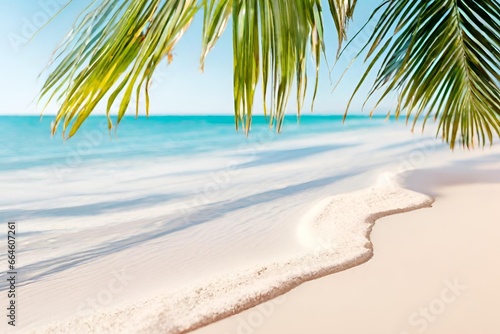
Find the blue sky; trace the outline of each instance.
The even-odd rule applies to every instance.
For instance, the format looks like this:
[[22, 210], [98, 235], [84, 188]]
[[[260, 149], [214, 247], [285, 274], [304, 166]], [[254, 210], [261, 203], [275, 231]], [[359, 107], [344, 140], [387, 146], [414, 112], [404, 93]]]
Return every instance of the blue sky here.
[[[55, 12], [63, 8], [68, 0], [0, 0], [0, 89], [1, 95], [0, 114], [19, 115], [40, 114], [41, 108], [32, 103], [40, 88], [43, 80], [37, 80], [38, 75], [45, 67], [54, 49], [70, 29], [78, 15], [91, 0], [72, 1], [62, 12], [35, 35], [33, 35]], [[172, 114], [233, 114], [231, 33], [229, 28], [207, 59], [204, 73], [199, 72], [199, 57], [201, 49], [201, 18], [199, 15], [174, 51], [174, 62], [169, 66], [163, 65], [157, 74], [157, 84], [151, 95], [151, 115]], [[362, 62], [357, 62], [333, 94], [326, 64], [323, 62], [319, 89], [315, 107], [315, 114], [341, 114], [364, 68]], [[355, 16], [355, 20], [351, 25], [351, 35], [362, 26], [379, 1], [359, 1]], [[337, 45], [333, 24], [326, 2], [324, 8], [327, 37], [328, 61], [333, 64]], [[350, 55], [361, 47], [359, 42], [354, 44], [347, 56], [341, 59], [332, 75], [334, 83], [339, 78], [340, 74], [350, 61]], [[360, 112], [368, 87], [360, 92], [353, 105], [352, 112]], [[57, 105], [51, 105], [45, 114], [56, 114]], [[289, 112], [294, 113], [296, 108], [293, 98], [289, 106]], [[260, 101], [256, 101], [256, 113], [260, 112]], [[387, 110], [382, 105], [381, 113]], [[96, 110], [96, 114], [102, 113], [102, 110]]]

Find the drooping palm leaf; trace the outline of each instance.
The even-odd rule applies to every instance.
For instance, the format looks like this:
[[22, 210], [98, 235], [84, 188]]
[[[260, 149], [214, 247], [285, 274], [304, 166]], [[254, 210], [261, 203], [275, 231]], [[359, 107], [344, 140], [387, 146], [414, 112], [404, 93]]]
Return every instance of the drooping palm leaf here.
[[343, 43], [347, 38], [347, 28], [349, 20], [352, 19], [357, 0], [329, 0], [330, 8], [338, 34], [339, 53]]
[[[496, 0], [428, 0], [424, 1], [404, 0], [390, 0], [382, 12], [371, 37], [362, 52], [368, 52], [369, 65], [368, 72], [376, 69], [380, 61], [382, 62], [370, 95], [377, 91], [382, 92], [376, 106], [392, 92], [396, 91], [398, 95], [398, 104], [394, 115], [406, 114], [407, 122], [413, 117], [413, 128], [420, 118], [424, 118], [423, 127], [428, 118], [432, 117], [439, 120], [439, 131], [443, 139], [453, 148], [457, 141], [463, 146], [472, 147], [490, 142], [500, 133], [500, 3]], [[356, 90], [366, 80], [364, 76]]]
[[[122, 119], [135, 93], [137, 111], [141, 90], [144, 90], [146, 113], [149, 109], [148, 87], [156, 68], [165, 57], [169, 57], [176, 43], [189, 26], [195, 14], [200, 10], [204, 10], [203, 48], [201, 57], [202, 67], [206, 56], [224, 30], [229, 20], [232, 19], [234, 63], [234, 107], [237, 125], [244, 124], [245, 130], [249, 132], [256, 88], [261, 78], [264, 95], [264, 112], [269, 115], [270, 122], [280, 129], [293, 83], [297, 83], [297, 101], [300, 113], [307, 86], [306, 58], [311, 52], [316, 62], [316, 72], [319, 68], [321, 52], [324, 48], [322, 7], [320, 0], [132, 0], [118, 2], [111, 0], [96, 0], [93, 8], [89, 9], [73, 30], [61, 48], [55, 65], [41, 92], [41, 97], [48, 103], [55, 99], [61, 103], [52, 132], [57, 130], [59, 124], [63, 123], [63, 135], [71, 137], [100, 102], [107, 100], [108, 120], [113, 105], [119, 105], [117, 123]], [[339, 40], [344, 40], [347, 22], [352, 16], [355, 0], [329, 0], [330, 10], [338, 30]], [[270, 106], [266, 105], [269, 93], [271, 98]]]
[[[179, 39], [189, 26], [200, 5], [194, 0], [151, 0], [145, 1], [125, 0], [121, 2], [110, 0], [101, 0], [97, 7], [87, 13], [75, 27], [61, 48], [59, 63], [47, 79], [41, 93], [41, 97], [47, 97], [47, 104], [54, 98], [61, 100], [61, 106], [56, 118], [53, 130], [55, 132], [59, 123], [63, 121], [63, 135], [69, 127], [68, 137], [71, 137], [78, 129], [82, 123], [106, 96], [108, 100], [107, 107], [108, 120], [111, 108], [117, 99], [119, 99], [118, 122], [123, 118], [135, 92], [138, 106], [141, 89], [145, 91], [146, 112], [149, 110], [148, 88], [155, 70], [163, 59], [170, 56], [173, 48]], [[109, 119], [109, 127], [113, 126]]]
[[[281, 127], [292, 86], [295, 79], [297, 86], [297, 102], [299, 115], [302, 107], [307, 86], [306, 60], [310, 43], [318, 68], [320, 51], [323, 42], [322, 37], [321, 7], [319, 1], [296, 1], [278, 0], [274, 1], [262, 0], [245, 0], [233, 5], [232, 17], [233, 21], [234, 73], [234, 86], [235, 108], [237, 119], [243, 122], [247, 133], [250, 128], [255, 90], [261, 73], [263, 79], [264, 113], [269, 114], [271, 126], [275, 121], [278, 132]], [[271, 95], [270, 109], [266, 105], [269, 87]]]

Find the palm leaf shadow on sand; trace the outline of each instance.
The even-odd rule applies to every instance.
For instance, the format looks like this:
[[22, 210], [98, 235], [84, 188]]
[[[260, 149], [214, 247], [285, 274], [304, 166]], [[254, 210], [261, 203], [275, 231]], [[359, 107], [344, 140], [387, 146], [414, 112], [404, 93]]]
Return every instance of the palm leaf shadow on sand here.
[[500, 153], [486, 157], [481, 157], [477, 159], [472, 159], [458, 160], [451, 164], [435, 168], [419, 169], [407, 172], [403, 174], [404, 178], [403, 186], [418, 192], [424, 193], [435, 198], [439, 197], [438, 189], [451, 185], [455, 186], [460, 185], [488, 183], [500, 183], [500, 171], [487, 165], [487, 164], [500, 161]]

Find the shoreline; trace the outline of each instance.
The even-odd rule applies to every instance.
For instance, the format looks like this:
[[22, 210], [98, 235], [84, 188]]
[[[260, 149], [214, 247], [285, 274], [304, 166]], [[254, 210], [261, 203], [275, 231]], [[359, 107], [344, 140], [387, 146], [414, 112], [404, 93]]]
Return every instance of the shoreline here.
[[[344, 192], [323, 182], [321, 190], [313, 194], [304, 190], [312, 189], [323, 180], [341, 179], [342, 171], [333, 170], [340, 176], [328, 179], [314, 175], [313, 182], [301, 174], [304, 183], [298, 183], [294, 178], [291, 186], [280, 187], [262, 194], [271, 194], [270, 198], [276, 200], [269, 206], [260, 206], [273, 209], [274, 219], [280, 219], [281, 231], [287, 233], [286, 238], [279, 238], [276, 230], [252, 230], [266, 236], [266, 243], [277, 246], [272, 249], [285, 252], [277, 253], [246, 247], [251, 257], [238, 255], [237, 262], [216, 262], [213, 254], [206, 256], [199, 251], [204, 248], [192, 241], [220, 240], [215, 237], [229, 226], [231, 216], [225, 216], [208, 230], [200, 226], [185, 231], [191, 242], [185, 245], [190, 253], [178, 252], [174, 255], [183, 259], [195, 256], [198, 264], [206, 267], [189, 266], [189, 271], [199, 273], [213, 268], [212, 275], [195, 274], [197, 281], [178, 289], [167, 281], [177, 272], [164, 263], [173, 254], [163, 251], [174, 242], [180, 242], [185, 233], [149, 242], [129, 250], [111, 253], [101, 261], [75, 266], [49, 280], [40, 280], [23, 288], [21, 296], [29, 296], [33, 306], [25, 313], [31, 318], [21, 331], [41, 333], [80, 331], [147, 333], [184, 333], [195, 330], [204, 331], [232, 320], [235, 314], [244, 314], [273, 301], [279, 296], [288, 297], [304, 286], [336, 275], [331, 273], [346, 273], [361, 267], [373, 257], [373, 245], [377, 246], [370, 235], [375, 221], [390, 214], [394, 217], [407, 216], [394, 214], [431, 206], [432, 197], [402, 187], [422, 191], [411, 184], [400, 184], [387, 174], [398, 163], [394, 163], [386, 168], [378, 168], [373, 174], [362, 174], [373, 186], [358, 191]], [[438, 184], [444, 180], [440, 174], [451, 172], [446, 163], [462, 163], [459, 169], [469, 176], [480, 177], [483, 173], [466, 165], [479, 156], [479, 161], [495, 161], [495, 154], [478, 155], [474, 154], [462, 155], [463, 161], [449, 154], [439, 155], [419, 149], [404, 155], [405, 161], [441, 168], [435, 177], [433, 171], [423, 176]], [[82, 313], [80, 307], [90, 297], [99, 297], [102, 291], [109, 293], [109, 285], [124, 259], [128, 261], [127, 274], [136, 275], [129, 287], [128, 282], [121, 288], [124, 292], [111, 295], [109, 304], [103, 302], [95, 308], [87, 303]], [[232, 207], [240, 218], [253, 213], [255, 218], [244, 221], [258, 223], [260, 228], [267, 227], [266, 221], [279, 222], [260, 214], [256, 216], [250, 201], [243, 197], [245, 206], [240, 211], [237, 204]], [[255, 235], [245, 234], [254, 224], [240, 224], [239, 231], [226, 234], [237, 238], [232, 244], [244, 238], [259, 246]], [[60, 288], [69, 295], [66, 303], [54, 305], [57, 299], [44, 292]], [[301, 162], [293, 167], [302, 170], [312, 162], [322, 166], [321, 157], [327, 157], [330, 153], [325, 153]], [[45, 310], [37, 308], [46, 301], [49, 309], [62, 316], [42, 321]], [[394, 162], [401, 158], [394, 152], [380, 151], [394, 158]], [[156, 233], [163, 227], [159, 222], [149, 227]], [[417, 161], [413, 152], [419, 152], [423, 160]], [[145, 286], [141, 278], [137, 273], [146, 273]], [[227, 253], [227, 245], [216, 250]], [[386, 156], [381, 153], [377, 159], [386, 161]], [[328, 195], [318, 202], [319, 193]], [[123, 231], [125, 224], [116, 228], [116, 232]], [[268, 189], [268, 185], [262, 180], [261, 187]], [[299, 209], [290, 203], [303, 204]], [[293, 214], [283, 208], [293, 208]], [[199, 256], [209, 261], [203, 264]], [[327, 196], [337, 191], [340, 195]], [[99, 227], [93, 233], [103, 232]], [[360, 151], [366, 151], [368, 147], [361, 147]], [[258, 165], [255, 169], [260, 170], [263, 166]], [[372, 178], [379, 174], [378, 181]], [[248, 183], [249, 190], [254, 184]], [[252, 177], [260, 174], [255, 171]], [[21, 301], [27, 304], [28, 298]]]
[[[244, 333], [269, 334], [280, 332], [297, 333], [310, 332], [327, 334], [334, 330], [344, 333], [394, 333], [398, 334], [429, 333], [462, 333], [479, 332], [487, 334], [499, 333], [500, 325], [489, 314], [500, 307], [500, 294], [494, 284], [500, 277], [500, 268], [492, 268], [488, 256], [500, 253], [496, 240], [500, 235], [500, 228], [495, 221], [494, 195], [500, 195], [500, 164], [493, 159], [484, 159], [457, 162], [454, 168], [444, 167], [412, 171], [405, 178], [405, 185], [436, 195], [436, 201], [430, 210], [416, 210], [400, 215], [391, 215], [377, 221], [371, 239], [375, 249], [373, 258], [363, 265], [303, 284], [287, 294], [285, 300], [278, 303], [268, 302], [237, 315], [192, 332], [196, 334]], [[467, 210], [467, 205], [475, 205], [474, 211]]]
[[[23, 228], [21, 267], [22, 276], [18, 302], [23, 306], [23, 320], [16, 329], [21, 332], [38, 331], [47, 326], [62, 326], [69, 321], [85, 322], [84, 318], [91, 317], [91, 325], [107, 329], [108, 324], [122, 321], [127, 332], [151, 322], [161, 328], [180, 321], [183, 330], [191, 324], [204, 322], [218, 312], [235, 313], [231, 305], [250, 305], [269, 298], [265, 293], [276, 293], [291, 280], [298, 284], [313, 277], [326, 267], [335, 267], [366, 255], [365, 217], [354, 217], [359, 223], [352, 249], [344, 251], [346, 245], [337, 245], [337, 253], [326, 260], [297, 240], [296, 230], [305, 212], [323, 199], [370, 187], [381, 173], [430, 162], [434, 153], [444, 151], [441, 144], [408, 135], [405, 129], [379, 125], [369, 134], [363, 129], [368, 125], [361, 121], [359, 126], [346, 132], [327, 135], [325, 123], [318, 123], [313, 127], [319, 131], [306, 139], [286, 138], [276, 141], [264, 138], [256, 145], [250, 144], [209, 157], [207, 152], [196, 154], [189, 161], [179, 160], [165, 168], [157, 167], [170, 162], [161, 158], [144, 161], [132, 157], [118, 170], [111, 164], [95, 165], [91, 176], [86, 165], [76, 165], [62, 182], [51, 182], [51, 168], [35, 167], [27, 180], [18, 177], [20, 172], [6, 172], [1, 177], [7, 189], [15, 190], [29, 185], [33, 190], [28, 197], [13, 191], [14, 197], [5, 201], [1, 212], [18, 219]], [[138, 311], [120, 320], [113, 317], [116, 311], [125, 313], [134, 306]], [[205, 295], [189, 294], [200, 287]], [[391, 210], [374, 205], [371, 211]], [[167, 317], [164, 324], [157, 319], [158, 314]], [[175, 301], [165, 304], [159, 296]], [[176, 301], [183, 307], [171, 310]], [[326, 239], [321, 244], [328, 246], [331, 240]], [[395, 143], [390, 139], [396, 136], [401, 139]], [[195, 302], [205, 299], [209, 304]], [[377, 141], [370, 140], [377, 133]], [[106, 146], [95, 153], [107, 150]], [[210, 147], [219, 147], [215, 142]]]
[[[373, 255], [373, 245], [370, 239], [370, 234], [376, 220], [386, 216], [428, 207], [433, 203], [433, 198], [399, 187], [396, 183], [388, 184], [386, 179], [384, 184], [362, 190], [330, 197], [312, 208], [313, 216], [303, 219], [302, 233], [316, 241], [312, 247], [302, 240], [305, 253], [301, 256], [265, 264], [240, 272], [231, 272], [198, 285], [192, 285], [173, 294], [164, 295], [115, 310], [110, 318], [111, 311], [75, 318], [66, 323], [51, 324], [35, 332], [40, 333], [50, 333], [70, 330], [121, 331], [131, 330], [138, 333], [166, 333], [178, 334], [190, 332], [244, 311], [285, 294], [307, 282], [314, 280], [358, 266], [370, 260]], [[355, 208], [358, 215], [339, 218], [332, 224], [332, 215], [340, 215]], [[331, 215], [325, 218], [324, 211], [329, 211]], [[358, 211], [364, 205], [364, 210]]]

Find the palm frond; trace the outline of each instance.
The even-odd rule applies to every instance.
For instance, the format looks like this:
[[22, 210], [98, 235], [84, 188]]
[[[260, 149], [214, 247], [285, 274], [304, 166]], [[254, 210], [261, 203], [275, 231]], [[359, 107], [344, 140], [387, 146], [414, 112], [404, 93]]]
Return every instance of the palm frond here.
[[338, 43], [339, 47], [337, 55], [338, 56], [344, 41], [347, 39], [347, 34], [348, 22], [352, 19], [357, 0], [329, 0], [330, 9], [336, 28], [338, 36]]
[[[247, 133], [250, 129], [256, 87], [262, 79], [264, 112], [269, 116], [270, 123], [280, 130], [293, 83], [297, 84], [297, 102], [300, 114], [307, 88], [306, 59], [310, 53], [314, 57], [316, 68], [316, 88], [321, 54], [324, 50], [323, 19], [321, 0], [202, 0], [125, 0], [119, 3], [111, 0], [95, 0], [96, 6], [88, 11], [79, 21], [59, 51], [56, 65], [42, 88], [41, 97], [48, 104], [55, 99], [61, 103], [53, 128], [53, 133], [57, 130], [59, 123], [63, 123], [63, 136], [71, 137], [100, 102], [107, 99], [107, 111], [110, 129], [112, 125], [109, 117], [112, 105], [119, 104], [117, 123], [123, 118], [135, 91], [137, 111], [142, 89], [145, 95], [146, 113], [149, 109], [148, 87], [156, 68], [165, 57], [169, 57], [173, 48], [199, 10], [204, 10], [203, 41], [201, 63], [202, 70], [205, 58], [232, 19], [234, 67], [234, 108], [237, 126], [243, 125]], [[340, 42], [344, 39], [347, 22], [351, 17], [356, 0], [329, 0], [330, 10], [337, 28]]]
[[99, 5], [86, 13], [77, 23], [59, 50], [56, 60], [58, 64], [50, 74], [41, 91], [41, 98], [45, 97], [47, 105], [53, 98], [62, 102], [52, 129], [53, 134], [61, 122], [63, 123], [63, 137], [69, 128], [68, 138], [72, 136], [91, 113], [104, 98], [108, 97], [107, 106], [108, 124], [111, 129], [110, 109], [119, 96], [120, 100], [117, 121], [119, 123], [130, 104], [134, 93], [136, 97], [136, 109], [137, 111], [142, 88], [145, 93], [146, 113], [149, 109], [149, 101], [148, 88], [155, 70], [163, 59], [171, 56], [171, 52], [177, 42], [189, 26], [200, 5], [194, 0], [150, 0], [146, 1], [126, 0], [119, 2], [111, 0], [102, 0]]
[[[392, 0], [387, 3], [379, 18], [374, 31], [362, 52], [367, 52], [369, 61], [367, 73], [374, 70], [382, 62], [369, 97], [377, 91], [382, 92], [374, 109], [394, 90], [398, 95], [398, 103], [395, 112], [396, 118], [405, 113], [407, 122], [413, 117], [413, 128], [419, 119], [423, 118], [423, 128], [430, 117], [440, 121], [438, 132], [453, 150], [457, 142], [468, 148], [493, 142], [495, 136], [500, 136], [500, 3], [496, 0], [430, 0], [424, 1], [402, 0]], [[367, 76], [365, 75], [357, 87], [353, 97]]]
[[[234, 86], [235, 110], [237, 121], [244, 124], [246, 133], [250, 130], [251, 119], [255, 91], [261, 73], [263, 87], [264, 113], [270, 116], [270, 125], [276, 124], [276, 128], [280, 132], [286, 108], [294, 81], [297, 85], [297, 102], [299, 115], [302, 107], [307, 86], [307, 73], [306, 62], [309, 44], [318, 68], [320, 60], [318, 56], [323, 45], [322, 35], [321, 8], [320, 2], [315, 0], [297, 1], [279, 0], [275, 1], [259, 0], [244, 0], [234, 4], [232, 13], [233, 23], [234, 73]], [[270, 107], [266, 106], [268, 90], [271, 98]]]
[[[294, 82], [296, 82], [298, 114], [301, 113], [307, 88], [307, 57], [310, 51], [315, 62], [316, 76], [311, 108], [313, 107], [317, 87], [321, 55], [325, 50], [321, 0], [299, 0], [295, 1], [279, 0], [207, 0], [205, 6], [205, 13], [202, 58], [202, 64], [209, 51], [223, 31], [229, 19], [232, 18], [233, 47], [234, 57], [234, 108], [237, 128], [242, 123], [246, 132], [250, 130], [255, 91], [261, 75], [262, 77], [263, 99], [263, 111], [269, 118], [270, 125], [276, 127], [280, 132], [286, 108]], [[355, 1], [349, 0], [329, 0], [330, 9], [339, 34], [339, 45], [345, 38], [345, 29], [354, 9]], [[266, 103], [270, 94], [270, 104]]]

